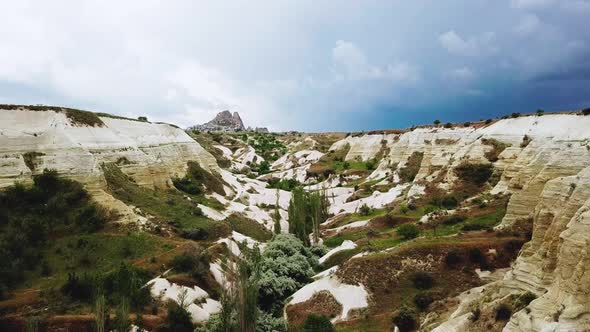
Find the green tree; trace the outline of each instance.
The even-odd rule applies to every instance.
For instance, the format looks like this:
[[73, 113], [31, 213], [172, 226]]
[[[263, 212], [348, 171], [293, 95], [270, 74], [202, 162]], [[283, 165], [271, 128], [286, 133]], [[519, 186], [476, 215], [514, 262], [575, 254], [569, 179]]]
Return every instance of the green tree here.
[[280, 234], [281, 232], [281, 226], [280, 222], [281, 218], [279, 208], [280, 204], [279, 203], [280, 194], [280, 190], [278, 187], [276, 190], [276, 198], [274, 212], [273, 218], [274, 220], [274, 233], [276, 234]]
[[95, 324], [95, 328], [96, 332], [104, 332], [105, 330], [105, 323], [107, 311], [106, 306], [106, 301], [104, 295], [101, 294], [96, 296], [94, 308]]
[[293, 234], [302, 241], [309, 246], [309, 239], [307, 235], [309, 233], [307, 227], [307, 199], [305, 191], [302, 187], [297, 187], [292, 191], [292, 195], [288, 211], [289, 223], [289, 232]]
[[304, 323], [303, 328], [304, 332], [331, 332], [335, 331], [335, 330], [330, 320], [326, 317], [322, 315], [318, 315], [312, 313], [312, 314], [308, 315]]
[[413, 239], [414, 238], [418, 236], [420, 232], [417, 226], [413, 224], [403, 224], [397, 228], [397, 234], [403, 238], [405, 240]]
[[116, 315], [114, 324], [115, 326], [114, 331], [119, 332], [127, 332], [130, 330], [131, 324], [129, 320], [129, 305], [127, 299], [122, 299], [116, 311]]
[[437, 119], [433, 121], [433, 124], [438, 126], [441, 122], [441, 121]]

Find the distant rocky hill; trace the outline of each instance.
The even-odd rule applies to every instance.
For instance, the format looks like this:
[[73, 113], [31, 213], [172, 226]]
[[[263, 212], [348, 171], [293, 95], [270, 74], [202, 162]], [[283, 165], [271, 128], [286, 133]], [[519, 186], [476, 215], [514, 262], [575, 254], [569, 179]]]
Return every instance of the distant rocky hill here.
[[201, 131], [212, 131], [231, 132], [244, 131], [245, 127], [240, 116], [238, 112], [234, 112], [233, 115], [230, 111], [226, 110], [217, 114], [214, 119], [204, 124], [193, 126], [195, 127], [190, 128]]

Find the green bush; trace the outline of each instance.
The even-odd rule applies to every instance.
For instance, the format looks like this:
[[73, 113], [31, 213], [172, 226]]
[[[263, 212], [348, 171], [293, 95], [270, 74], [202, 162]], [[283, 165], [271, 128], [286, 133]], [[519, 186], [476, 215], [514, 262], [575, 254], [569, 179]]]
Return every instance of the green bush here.
[[399, 226], [396, 231], [398, 235], [402, 237], [405, 240], [409, 240], [417, 237], [418, 236], [420, 232], [417, 226], [413, 224], [404, 224], [400, 226]]
[[425, 311], [428, 307], [433, 301], [433, 299], [431, 295], [426, 293], [419, 293], [414, 296], [414, 302], [417, 307], [420, 311]]
[[172, 182], [175, 188], [186, 193], [194, 195], [197, 195], [203, 192], [199, 185], [195, 183], [189, 178], [185, 176], [186, 177], [180, 178], [176, 178], [176, 177], [172, 179]]
[[412, 182], [415, 178], [418, 173], [422, 163], [423, 157], [423, 152], [414, 151], [406, 163], [399, 171], [399, 175], [400, 179], [404, 182]]
[[582, 114], [585, 116], [590, 115], [590, 108], [585, 108], [587, 109], [582, 110]]
[[[49, 239], [56, 240], [68, 234], [86, 232], [93, 232], [102, 228], [113, 216], [110, 212], [94, 203], [85, 189], [80, 183], [59, 177], [57, 171], [45, 169], [42, 173], [34, 176], [32, 185], [16, 184], [0, 191], [0, 251], [4, 258], [0, 263], [0, 287], [11, 287], [21, 282], [25, 271], [37, 268], [43, 258], [42, 254]], [[51, 273], [50, 269], [46, 269], [42, 268], [42, 274]], [[76, 278], [72, 277], [72, 283], [76, 282]]]
[[493, 172], [493, 166], [490, 164], [478, 164], [468, 163], [464, 162], [458, 166], [454, 169], [455, 173], [461, 180], [478, 185], [483, 185], [489, 179]]
[[330, 320], [326, 317], [313, 314], [309, 314], [306, 319], [303, 326], [303, 330], [306, 332], [331, 332], [335, 331], [335, 330]]
[[204, 278], [207, 274], [209, 270], [210, 262], [210, 257], [205, 252], [196, 250], [195, 252], [188, 253], [188, 252], [178, 255], [173, 258], [171, 262], [171, 266], [175, 271], [180, 272], [185, 272], [190, 273], [192, 277], [198, 280]]
[[412, 282], [415, 288], [420, 289], [428, 289], [432, 287], [434, 283], [434, 280], [431, 274], [427, 272], [422, 271], [418, 271], [418, 272], [413, 273], [411, 277]]
[[452, 215], [454, 216], [450, 216], [444, 219], [443, 219], [442, 223], [446, 225], [453, 225], [458, 224], [462, 222], [466, 219], [466, 217], [461, 215]]
[[525, 292], [518, 297], [517, 302], [520, 307], [524, 307], [528, 306], [531, 302], [537, 298], [537, 296], [531, 292], [530, 291], [526, 291], [528, 292]]
[[359, 207], [358, 213], [362, 216], [369, 216], [367, 215], [371, 214], [372, 210], [367, 204], [363, 204], [363, 205]]
[[165, 325], [158, 331], [163, 332], [194, 332], [194, 326], [191, 320], [190, 313], [184, 308], [180, 306], [174, 302], [171, 302], [168, 307], [168, 314], [165, 323]]
[[394, 316], [392, 320], [395, 325], [399, 328], [400, 332], [406, 332], [416, 330], [418, 323], [415, 316], [415, 312], [410, 308], [404, 305], [399, 309], [398, 314]]
[[505, 304], [500, 304], [496, 309], [495, 319], [498, 321], [504, 321], [509, 320], [512, 315], [512, 309], [509, 305]]
[[95, 281], [85, 273], [81, 279], [75, 272], [73, 272], [68, 274], [68, 279], [65, 283], [61, 288], [61, 292], [65, 295], [77, 300], [86, 301], [90, 301], [93, 295], [93, 291], [95, 287]]
[[459, 264], [463, 261], [462, 255], [460, 254], [459, 250], [455, 249], [450, 249], [447, 253], [445, 257], [445, 264], [450, 267], [453, 267]]

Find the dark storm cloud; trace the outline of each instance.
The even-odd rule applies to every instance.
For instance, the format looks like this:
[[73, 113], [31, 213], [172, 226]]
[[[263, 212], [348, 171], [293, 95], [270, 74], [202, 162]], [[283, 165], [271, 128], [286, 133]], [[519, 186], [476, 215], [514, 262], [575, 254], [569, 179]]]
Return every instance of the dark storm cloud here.
[[172, 122], [185, 126], [206, 120], [219, 110], [228, 109], [239, 111], [248, 125], [266, 125], [275, 129], [342, 130], [403, 126], [439, 118], [443, 120], [465, 120], [539, 108], [554, 110], [582, 105], [588, 101], [586, 83], [589, 75], [590, 31], [587, 27], [590, 1], [572, 0], [327, 1], [228, 1], [142, 1], [13, 1], [0, 4], [2, 19], [0, 27], [0, 102], [60, 104], [131, 116], [146, 115], [151, 119]]

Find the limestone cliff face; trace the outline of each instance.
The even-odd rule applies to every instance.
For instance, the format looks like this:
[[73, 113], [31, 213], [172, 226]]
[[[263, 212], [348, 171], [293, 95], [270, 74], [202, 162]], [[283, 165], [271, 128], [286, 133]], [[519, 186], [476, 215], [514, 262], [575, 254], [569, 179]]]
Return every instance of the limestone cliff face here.
[[61, 174], [84, 183], [97, 199], [111, 201], [115, 200], [104, 192], [105, 184], [101, 164], [107, 162], [115, 162], [140, 185], [148, 187], [166, 187], [171, 176], [181, 176], [185, 174], [187, 161], [196, 160], [207, 169], [218, 168], [214, 157], [206, 151], [183, 131], [170, 125], [101, 117], [105, 126], [97, 127], [73, 125], [63, 112], [48, 111], [0, 110], [0, 188], [10, 185], [17, 181], [30, 181], [33, 175], [47, 168], [56, 170]]
[[[424, 154], [417, 179], [433, 179], [444, 169], [451, 171], [444, 174], [442, 187], [453, 182], [452, 169], [465, 160], [488, 163], [486, 153], [494, 149], [488, 142], [494, 140], [508, 145], [493, 163], [496, 170], [501, 171], [501, 177], [491, 193], [511, 193], [506, 215], [498, 227], [509, 228], [516, 223], [532, 224], [533, 231], [531, 241], [525, 245], [513, 266], [503, 279], [464, 295], [462, 303], [444, 324], [438, 326], [437, 331], [472, 331], [469, 315], [474, 307], [490, 309], [511, 296], [529, 291], [539, 296], [528, 307], [514, 314], [503, 330], [511, 331], [590, 331], [590, 117], [570, 114], [534, 116], [502, 120], [482, 128], [421, 128], [399, 135], [368, 135], [348, 138], [333, 145], [331, 149], [335, 150], [349, 143], [350, 149], [346, 159], [360, 158], [366, 161], [384, 150], [386, 157], [381, 161], [392, 167], [403, 165], [414, 151]], [[380, 165], [379, 171], [383, 173], [384, 165]], [[427, 330], [437, 325], [428, 325]]]

